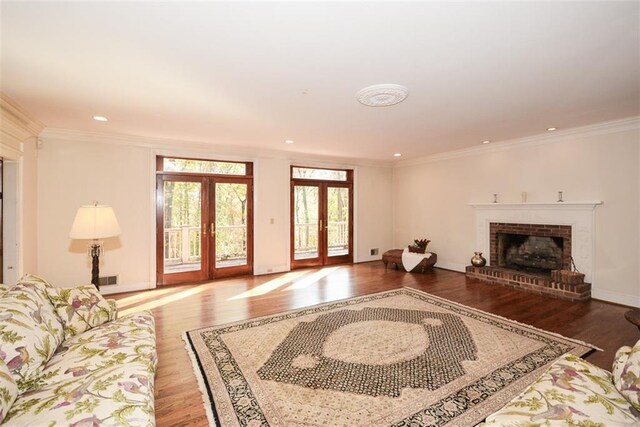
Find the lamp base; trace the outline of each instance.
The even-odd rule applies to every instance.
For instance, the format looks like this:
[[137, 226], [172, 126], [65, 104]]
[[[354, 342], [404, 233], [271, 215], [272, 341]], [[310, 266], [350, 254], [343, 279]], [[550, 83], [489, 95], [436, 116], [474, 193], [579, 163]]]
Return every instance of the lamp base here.
[[94, 243], [90, 245], [90, 254], [92, 258], [92, 277], [91, 282], [99, 291], [99, 256], [101, 252], [101, 247], [100, 243]]

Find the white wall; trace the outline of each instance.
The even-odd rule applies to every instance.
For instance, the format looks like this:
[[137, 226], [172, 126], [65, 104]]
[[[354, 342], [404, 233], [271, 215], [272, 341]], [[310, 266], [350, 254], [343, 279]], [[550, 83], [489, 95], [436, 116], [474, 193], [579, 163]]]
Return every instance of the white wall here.
[[21, 267], [21, 273], [33, 273], [37, 272], [37, 246], [38, 240], [37, 215], [38, 211], [37, 198], [37, 158], [38, 154], [36, 138], [31, 138], [22, 144], [23, 151], [22, 162], [22, 187], [21, 192], [22, 196], [21, 211], [20, 217], [22, 238], [20, 240], [22, 243], [22, 250], [19, 252], [21, 259], [19, 263]]
[[475, 210], [467, 204], [471, 202], [492, 202], [492, 193], [498, 193], [500, 202], [520, 202], [522, 191], [528, 192], [528, 202], [544, 202], [555, 201], [559, 190], [564, 191], [564, 201], [585, 201], [602, 200], [605, 204], [596, 208], [596, 246], [593, 297], [640, 307], [640, 273], [638, 266], [640, 251], [640, 225], [638, 221], [640, 213], [640, 134], [637, 128], [615, 132], [565, 137], [554, 142], [536, 145], [527, 143], [521, 147], [500, 151], [479, 151], [472, 155], [436, 161], [429, 161], [401, 166], [394, 171], [393, 187], [394, 225], [394, 245], [405, 245], [418, 236], [433, 239], [430, 248], [438, 254], [438, 266], [460, 271], [468, 264], [475, 248]]
[[285, 159], [267, 159], [263, 158], [254, 162], [254, 274], [261, 274], [288, 271], [290, 267], [290, 258], [289, 254], [290, 242], [289, 210], [290, 206], [290, 162]]
[[46, 140], [39, 151], [38, 166], [38, 273], [56, 285], [69, 286], [90, 282], [90, 261], [86, 253], [86, 242], [69, 240], [69, 231], [78, 207], [96, 201], [113, 206], [123, 234], [118, 238], [105, 240], [105, 252], [101, 259], [100, 275], [120, 274], [120, 290], [149, 287], [150, 268], [149, 253], [154, 248], [150, 240], [150, 212], [149, 201], [153, 190], [148, 174], [152, 167], [147, 148]]
[[[355, 225], [358, 238], [356, 245], [355, 262], [363, 262], [381, 259], [382, 253], [393, 247], [392, 224], [392, 207], [390, 202], [392, 191], [392, 181], [393, 173], [392, 169], [367, 167], [357, 167], [356, 172], [356, 187], [355, 191], [356, 207], [355, 215], [356, 219]], [[370, 255], [370, 249], [379, 248], [378, 255]]]
[[20, 272], [19, 255], [20, 252], [18, 247], [19, 231], [21, 226], [18, 208], [20, 199], [20, 188], [19, 184], [21, 171], [21, 159], [10, 161], [4, 161], [3, 166], [3, 213], [2, 217], [3, 223], [3, 233], [2, 237], [3, 241], [3, 283], [12, 284], [18, 280]]
[[[286, 271], [290, 268], [289, 243], [290, 164], [312, 164], [307, 160], [260, 157], [235, 157], [228, 153], [197, 152], [174, 149], [156, 149], [136, 146], [44, 137], [43, 146], [38, 152], [38, 273], [60, 287], [89, 282], [90, 278], [90, 267], [85, 243], [68, 239], [68, 233], [77, 208], [94, 200], [113, 206], [123, 233], [118, 239], [110, 239], [105, 242], [105, 254], [101, 259], [100, 275], [120, 274], [120, 285], [103, 289], [106, 293], [155, 287], [155, 250], [153, 198], [155, 193], [154, 173], [155, 169], [154, 158], [155, 154], [193, 156], [227, 160], [246, 160], [254, 162], [254, 270], [256, 274]], [[391, 231], [391, 169], [387, 168], [356, 166], [355, 200], [357, 219], [355, 261], [380, 259], [380, 255], [371, 257], [368, 248], [379, 247], [381, 252], [390, 247], [392, 238]]]

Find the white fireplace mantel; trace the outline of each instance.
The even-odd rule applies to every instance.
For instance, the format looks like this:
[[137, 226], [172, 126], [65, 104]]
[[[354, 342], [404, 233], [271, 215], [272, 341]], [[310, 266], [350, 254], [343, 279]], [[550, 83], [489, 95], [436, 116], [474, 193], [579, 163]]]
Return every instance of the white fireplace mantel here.
[[477, 209], [520, 209], [524, 210], [531, 209], [559, 209], [563, 210], [568, 209], [595, 209], [596, 206], [604, 204], [602, 201], [591, 201], [587, 202], [563, 202], [541, 203], [470, 203], [469, 205]]
[[[595, 208], [603, 204], [602, 200], [588, 202], [563, 202], [541, 203], [469, 203], [476, 210], [476, 249], [486, 254], [487, 258], [490, 253], [490, 223], [542, 224], [547, 225], [567, 225], [572, 227], [572, 256], [578, 270], [585, 274], [585, 281], [589, 282], [596, 286], [593, 282], [595, 261]], [[489, 264], [494, 260], [488, 259]]]

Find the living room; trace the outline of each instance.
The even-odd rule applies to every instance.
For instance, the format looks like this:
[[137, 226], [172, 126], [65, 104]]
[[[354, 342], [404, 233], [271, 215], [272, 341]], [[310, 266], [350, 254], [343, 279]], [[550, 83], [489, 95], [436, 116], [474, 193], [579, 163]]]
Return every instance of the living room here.
[[[572, 353], [610, 372], [619, 347], [635, 345], [639, 330], [623, 314], [640, 306], [640, 25], [638, 2], [513, 3], [451, 2], [399, 3], [287, 2], [55, 3], [5, 2], [2, 6], [2, 103], [3, 283], [13, 286], [25, 274], [35, 274], [58, 289], [91, 283], [92, 268], [86, 240], [69, 237], [78, 208], [97, 202], [111, 207], [120, 229], [117, 236], [100, 238], [99, 277], [105, 279], [99, 295], [115, 299], [120, 317], [149, 309], [154, 319], [158, 360], [155, 388], [155, 422], [159, 425], [263, 425], [391, 425], [425, 406], [389, 405], [394, 415], [382, 411], [355, 421], [328, 411], [295, 422], [269, 398], [257, 399], [266, 412], [264, 421], [231, 419], [226, 399], [209, 379], [196, 337], [185, 351], [186, 332], [273, 315], [410, 288], [563, 336], [576, 346]], [[571, 226], [570, 245], [557, 269], [581, 276], [580, 284], [533, 286], [528, 275], [520, 285], [497, 286], [500, 267], [488, 225], [506, 223]], [[410, 274], [382, 262], [387, 251], [412, 245], [415, 239], [427, 239], [434, 267]], [[176, 224], [168, 209], [176, 182], [198, 184], [195, 219]], [[519, 395], [527, 387], [496, 393], [502, 405], [449, 420], [450, 425], [475, 425]], [[240, 219], [221, 224], [224, 187], [243, 192]], [[474, 252], [483, 252], [488, 271], [482, 279], [467, 277]], [[243, 173], [192, 173], [193, 161], [204, 167], [244, 165]], [[270, 390], [269, 371], [254, 369], [255, 390]], [[278, 393], [291, 387], [319, 408], [322, 397], [305, 395], [291, 379]], [[529, 385], [554, 362], [550, 359], [526, 377]], [[242, 363], [268, 365], [266, 352]], [[244, 234], [223, 241], [225, 227]], [[345, 393], [364, 405], [368, 401], [352, 390]], [[247, 337], [257, 347], [268, 349], [267, 341]], [[296, 361], [314, 366], [316, 359]]]

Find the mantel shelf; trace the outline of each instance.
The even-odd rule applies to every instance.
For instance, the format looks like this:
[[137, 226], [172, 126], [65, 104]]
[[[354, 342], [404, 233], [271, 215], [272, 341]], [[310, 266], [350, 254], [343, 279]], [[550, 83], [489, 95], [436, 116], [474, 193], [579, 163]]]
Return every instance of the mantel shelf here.
[[559, 209], [595, 209], [595, 207], [604, 203], [603, 201], [589, 201], [587, 202], [555, 202], [539, 203], [535, 202], [515, 203], [469, 203], [469, 206], [480, 209]]

